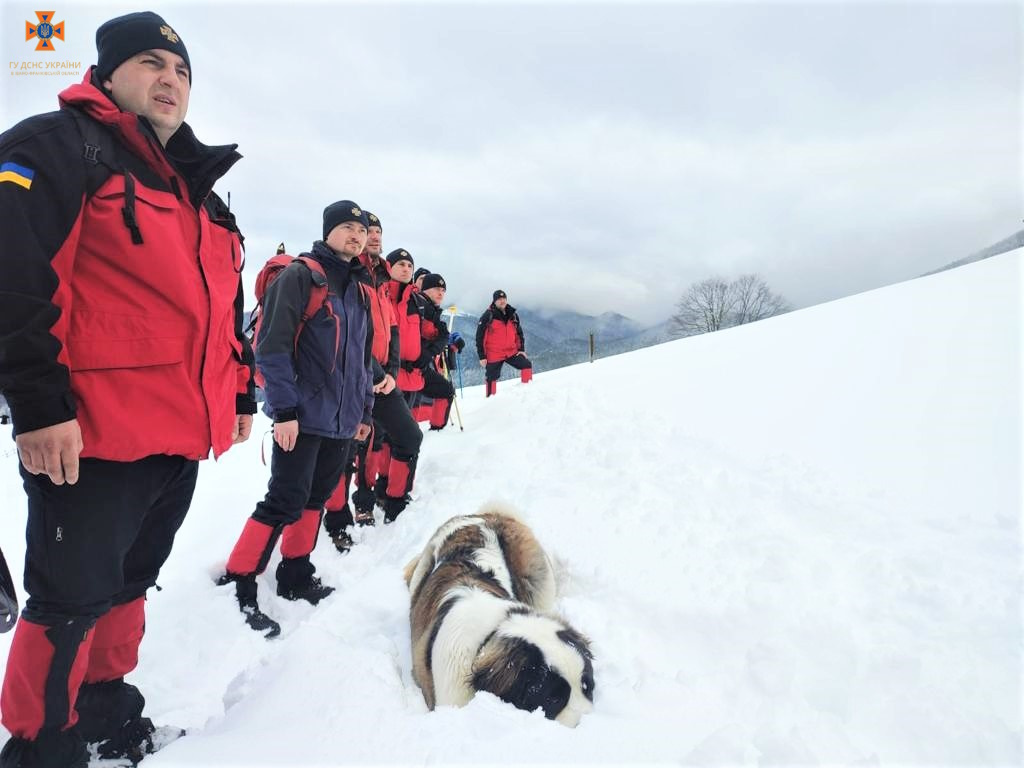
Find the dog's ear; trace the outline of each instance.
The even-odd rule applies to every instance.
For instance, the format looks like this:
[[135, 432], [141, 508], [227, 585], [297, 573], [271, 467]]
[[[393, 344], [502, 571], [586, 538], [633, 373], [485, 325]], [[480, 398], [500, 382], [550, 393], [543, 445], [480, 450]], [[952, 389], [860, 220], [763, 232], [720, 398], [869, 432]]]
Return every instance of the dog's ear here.
[[571, 627], [567, 626], [563, 629], [558, 631], [557, 635], [560, 640], [576, 649], [586, 660], [593, 660], [594, 657], [590, 647], [590, 642], [588, 638], [581, 633]]
[[489, 691], [501, 697], [501, 692], [512, 688], [526, 659], [525, 649], [526, 643], [522, 640], [498, 637], [494, 633], [485, 641], [473, 663], [471, 684], [473, 689], [479, 691]]
[[421, 555], [416, 555], [405, 567], [403, 572], [405, 583], [406, 581], [407, 586], [410, 584], [413, 574], [420, 560]]

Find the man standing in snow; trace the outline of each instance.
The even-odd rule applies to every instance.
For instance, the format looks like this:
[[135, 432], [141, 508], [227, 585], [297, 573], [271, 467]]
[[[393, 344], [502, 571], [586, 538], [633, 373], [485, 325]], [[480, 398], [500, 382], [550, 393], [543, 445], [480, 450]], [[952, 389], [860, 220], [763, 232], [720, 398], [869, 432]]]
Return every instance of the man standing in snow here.
[[[361, 284], [365, 268], [358, 259], [366, 242], [368, 219], [358, 204], [344, 199], [328, 206], [323, 213], [323, 239], [314, 243], [311, 252], [292, 262], [266, 287], [261, 324], [256, 341], [256, 365], [265, 382], [265, 412], [274, 420], [271, 472], [267, 493], [247, 521], [230, 555], [220, 584], [234, 583], [238, 604], [250, 627], [269, 636], [277, 635], [281, 628], [258, 608], [256, 576], [264, 570], [279, 537], [282, 557], [276, 572], [278, 596], [316, 604], [334, 590], [317, 579], [310, 555], [315, 544], [324, 504], [336, 487], [348, 458], [352, 439], [364, 440], [369, 436], [373, 403], [373, 335], [368, 293]], [[302, 322], [315, 282], [326, 279], [328, 289], [323, 304]]]
[[506, 363], [520, 371], [522, 384], [532, 380], [532, 364], [525, 354], [525, 339], [516, 309], [508, 303], [506, 293], [501, 289], [494, 291], [492, 304], [480, 317], [476, 333], [476, 345], [481, 367], [485, 367], [486, 393], [487, 398], [495, 394], [502, 367]]
[[422, 293], [428, 300], [424, 308], [423, 318], [421, 322], [422, 350], [420, 358], [417, 362], [423, 373], [424, 384], [421, 392], [423, 396], [432, 399], [429, 421], [431, 431], [440, 431], [447, 425], [450, 412], [455, 395], [454, 387], [450, 380], [437, 370], [442, 355], [448, 355], [449, 329], [443, 320], [441, 306], [446, 293], [446, 283], [440, 274], [431, 273], [423, 277]]
[[89, 759], [86, 743], [93, 743], [100, 756], [137, 761], [154, 749], [152, 721], [142, 715], [144, 696], [123, 678], [135, 668], [145, 625], [145, 593], [153, 586], [191, 502], [199, 461], [248, 438], [255, 410], [250, 351], [242, 333], [241, 247], [233, 216], [211, 190], [215, 182], [240, 158], [235, 147], [200, 144], [185, 121], [193, 72], [180, 34], [156, 14], [143, 11], [108, 20], [96, 33], [98, 59], [83, 81], [60, 93], [60, 110], [29, 118], [0, 136], [0, 226], [6, 242], [0, 264], [0, 385], [10, 404], [28, 509], [25, 585], [28, 597], [9, 652], [0, 703], [3, 724], [12, 736], [0, 753], [2, 768], [85, 767]]
[[[373, 509], [377, 499], [375, 490], [378, 474], [387, 475], [393, 450], [397, 449], [399, 455], [417, 456], [423, 435], [411, 414], [397, 382], [401, 378], [400, 363], [400, 323], [394, 312], [394, 306], [390, 298], [391, 261], [382, 258], [382, 225], [376, 216], [369, 214], [370, 224], [366, 248], [360, 256], [361, 263], [367, 268], [366, 278], [372, 290], [371, 312], [375, 319], [374, 349], [381, 378], [375, 378], [372, 439], [358, 443], [358, 456], [350, 460], [336, 490], [327, 501], [324, 525], [336, 549], [342, 554], [348, 551], [354, 543], [347, 530], [350, 525], [370, 526], [375, 524]], [[356, 480], [356, 488], [349, 507], [348, 498], [349, 481], [353, 475]], [[381, 340], [375, 335], [381, 325], [387, 328], [387, 336]]]

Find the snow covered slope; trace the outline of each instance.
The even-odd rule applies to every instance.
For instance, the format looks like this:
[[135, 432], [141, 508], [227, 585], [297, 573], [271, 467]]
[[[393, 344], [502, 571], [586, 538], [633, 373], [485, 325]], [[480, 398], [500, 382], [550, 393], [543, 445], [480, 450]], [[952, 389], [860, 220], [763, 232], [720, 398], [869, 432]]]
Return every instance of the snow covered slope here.
[[[149, 605], [148, 633], [134, 681], [144, 688], [153, 720], [187, 726], [191, 733], [146, 762], [146, 766], [668, 764], [1021, 765], [1021, 250], [964, 267], [749, 325], [538, 375], [530, 385], [504, 381], [489, 401], [474, 387], [460, 403], [465, 430], [426, 434], [413, 505], [391, 526], [362, 531], [351, 554], [339, 557], [323, 538], [313, 556], [322, 577], [339, 590], [317, 608], [276, 598], [271, 575], [260, 583], [266, 610], [283, 624], [282, 637], [268, 642], [245, 627], [228, 589], [213, 584], [243, 523], [266, 486], [259, 439], [269, 426], [261, 416], [254, 440], [203, 466], [195, 503]], [[558, 564], [561, 613], [594, 641], [596, 708], [574, 731], [481, 694], [465, 709], [427, 712], [410, 672], [406, 593], [400, 570], [439, 524], [453, 514], [472, 512], [490, 498], [516, 504]], [[16, 567], [23, 551], [24, 504], [9, 441], [0, 461], [0, 544]]]

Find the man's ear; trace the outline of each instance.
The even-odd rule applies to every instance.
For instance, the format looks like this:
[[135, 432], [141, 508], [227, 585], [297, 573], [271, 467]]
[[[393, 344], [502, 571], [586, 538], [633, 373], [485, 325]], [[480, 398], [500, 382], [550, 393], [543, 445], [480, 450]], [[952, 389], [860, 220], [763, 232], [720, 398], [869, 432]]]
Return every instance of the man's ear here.
[[101, 82], [104, 88], [109, 92], [112, 88], [112, 80], [108, 79]]

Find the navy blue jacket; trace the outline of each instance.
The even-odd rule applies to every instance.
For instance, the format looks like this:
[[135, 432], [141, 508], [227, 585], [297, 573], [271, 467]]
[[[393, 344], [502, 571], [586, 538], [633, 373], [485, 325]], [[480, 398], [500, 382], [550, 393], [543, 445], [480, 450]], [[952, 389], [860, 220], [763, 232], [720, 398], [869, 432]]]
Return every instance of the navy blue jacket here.
[[323, 241], [316, 241], [309, 255], [324, 266], [328, 281], [328, 301], [306, 323], [296, 343], [295, 334], [317, 275], [301, 262], [292, 263], [268, 286], [264, 299], [264, 315], [256, 345], [256, 364], [265, 381], [265, 412], [278, 423], [298, 419], [300, 432], [337, 439], [353, 437], [360, 423], [371, 424], [374, 395], [372, 388], [372, 327], [367, 300], [359, 282], [365, 269], [357, 260], [343, 262]]

